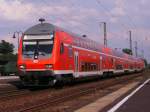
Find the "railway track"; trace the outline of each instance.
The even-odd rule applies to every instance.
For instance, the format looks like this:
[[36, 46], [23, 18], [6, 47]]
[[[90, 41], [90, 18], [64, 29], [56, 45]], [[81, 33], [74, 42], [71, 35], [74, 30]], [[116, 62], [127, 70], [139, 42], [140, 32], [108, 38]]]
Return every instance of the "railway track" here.
[[88, 85], [83, 87], [70, 90], [65, 91], [59, 94], [52, 96], [49, 97], [45, 99], [37, 101], [33, 104], [29, 105], [31, 106], [25, 107], [24, 107], [14, 112], [31, 112], [35, 111], [35, 112], [43, 109], [44, 108], [48, 107], [49, 106], [53, 106], [60, 103], [70, 100], [74, 99], [81, 96], [89, 94], [94, 93], [97, 91], [102, 90], [115, 85], [120, 84], [125, 84], [129, 82], [127, 81], [132, 81], [133, 79], [141, 76], [141, 74], [137, 74], [135, 75], [129, 75], [121, 77], [117, 77], [114, 79], [104, 80], [94, 84]]
[[12, 98], [20, 96], [25, 95], [31, 92], [28, 90], [9, 90], [11, 91], [3, 92], [2, 96], [1, 94], [0, 96], [0, 100], [3, 101], [11, 100]]
[[3, 85], [5, 86], [0, 87], [0, 100], [3, 101], [10, 99], [13, 97], [25, 94], [29, 92], [26, 88], [25, 90], [25, 88], [22, 84], [21, 86], [21, 82], [19, 88], [18, 88], [15, 86], [8, 84], [8, 86], [6, 82], [6, 84], [4, 83]]

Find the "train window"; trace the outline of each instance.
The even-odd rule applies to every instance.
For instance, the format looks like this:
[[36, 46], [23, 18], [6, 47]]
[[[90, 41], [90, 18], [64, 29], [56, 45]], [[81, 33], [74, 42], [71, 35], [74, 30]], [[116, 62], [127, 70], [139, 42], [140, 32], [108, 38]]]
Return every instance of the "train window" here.
[[82, 41], [79, 41], [79, 46], [82, 47]]
[[74, 56], [73, 55], [73, 51], [72, 46], [69, 46], [68, 51], [69, 58], [70, 57]]
[[117, 63], [116, 62], [116, 59], [114, 57], [113, 59], [113, 64]]
[[85, 71], [85, 63], [83, 61], [81, 64], [81, 71]]
[[38, 58], [44, 58], [48, 56], [48, 57], [52, 55], [51, 54], [53, 49], [53, 40], [24, 40], [23, 43], [23, 49], [22, 50], [24, 58], [33, 58], [35, 54], [35, 51], [37, 55], [38, 53]]
[[88, 71], [88, 63], [85, 63], [85, 71]]
[[77, 42], [77, 46], [79, 46], [80, 42], [79, 44], [79, 40], [75, 41]]
[[92, 65], [93, 64], [89, 63], [89, 71], [92, 71]]
[[90, 66], [91, 70], [90, 68], [90, 71], [94, 71], [95, 70], [95, 66], [94, 68], [95, 64], [91, 63]]
[[94, 64], [94, 71], [98, 70], [97, 69], [97, 64]]
[[98, 65], [95, 63], [86, 62], [82, 62], [81, 65], [81, 71], [97, 71], [98, 69]]
[[74, 39], [73, 44], [74, 45], [76, 45], [77, 41], [76, 43], [76, 39]]
[[88, 71], [91, 71], [92, 70], [91, 63], [88, 63], [89, 69], [88, 67]]
[[117, 66], [116, 64], [116, 69], [118, 70], [122, 70], [123, 69], [123, 65], [118, 64]]
[[88, 71], [90, 71], [90, 65], [92, 64], [88, 63]]
[[84, 64], [81, 64], [81, 71], [84, 71]]
[[23, 44], [23, 50], [22, 48], [23, 52], [23, 56], [27, 58], [32, 58], [34, 56], [34, 52], [37, 48], [37, 42], [35, 41], [24, 41]]
[[91, 64], [91, 71], [94, 71], [94, 64]]
[[112, 57], [111, 59], [111, 63], [113, 64], [114, 63], [114, 59]]
[[61, 43], [60, 50], [60, 54], [63, 54], [64, 50], [64, 45], [65, 44]]
[[89, 63], [87, 63], [87, 71], [89, 71], [90, 67]]
[[134, 66], [130, 65], [130, 69], [133, 69], [133, 67]]
[[89, 49], [89, 46], [87, 42], [86, 43], [86, 48]]

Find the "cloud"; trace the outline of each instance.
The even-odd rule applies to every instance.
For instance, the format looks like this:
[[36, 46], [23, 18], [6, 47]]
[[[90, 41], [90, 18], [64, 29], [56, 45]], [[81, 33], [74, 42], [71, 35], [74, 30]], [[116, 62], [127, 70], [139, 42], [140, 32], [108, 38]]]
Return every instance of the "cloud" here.
[[61, 25], [59, 26], [67, 28], [69, 27], [74, 28], [84, 26], [88, 27], [89, 23], [88, 21], [94, 17], [97, 18], [99, 18], [99, 11], [92, 7], [93, 8], [81, 7], [74, 7], [70, 5], [65, 6], [63, 3], [63, 5], [58, 3], [56, 4], [57, 3], [52, 4], [51, 2], [44, 2], [44, 0], [41, 4], [34, 2], [25, 2], [22, 0], [9, 0], [11, 1], [5, 0], [0, 0], [0, 16], [2, 17], [1, 19], [9, 21], [14, 22], [14, 21], [19, 24], [30, 24], [34, 21], [41, 17], [45, 17], [48, 22], [52, 22], [56, 24], [57, 25]]
[[112, 15], [110, 19], [110, 22], [112, 22], [116, 23], [120, 17], [125, 16], [126, 15], [125, 8], [125, 4], [123, 0], [115, 0], [114, 4], [115, 4], [114, 8], [112, 8], [112, 10], [110, 12], [111, 16]]
[[142, 5], [146, 5], [147, 4], [147, 0], [140, 0], [140, 1]]
[[115, 6], [111, 11], [112, 15], [117, 16], [125, 16], [126, 12], [125, 11], [125, 7], [124, 9], [125, 4], [123, 0], [115, 0]]
[[3, 19], [12, 20], [22, 20], [26, 19], [30, 16], [31, 16], [34, 9], [33, 5], [30, 3], [26, 3], [24, 4], [19, 0], [8, 1], [4, 0], [0, 0], [0, 14]]

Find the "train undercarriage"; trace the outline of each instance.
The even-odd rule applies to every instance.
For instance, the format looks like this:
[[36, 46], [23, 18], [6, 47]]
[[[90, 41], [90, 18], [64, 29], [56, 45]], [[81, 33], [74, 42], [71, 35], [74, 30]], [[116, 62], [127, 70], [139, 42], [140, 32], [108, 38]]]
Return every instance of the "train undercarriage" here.
[[85, 80], [89, 79], [98, 78], [102, 77], [100, 78], [108, 77], [116, 75], [133, 73], [142, 72], [140, 71], [136, 71], [136, 70], [131, 72], [127, 71], [123, 72], [124, 73], [119, 73], [115, 74], [112, 72], [102, 72], [104, 73], [100, 75], [98, 74], [94, 74], [91, 76], [87, 76], [83, 78], [82, 77], [80, 78], [75, 78], [74, 79], [73, 74], [57, 74], [57, 75], [55, 74], [51, 71], [35, 71], [25, 72], [21, 71], [19, 74], [19, 76], [23, 84], [23, 85], [28, 86], [56, 86], [54, 85], [62, 86], [66, 83], [74, 83], [74, 81], [82, 79], [87, 79]]

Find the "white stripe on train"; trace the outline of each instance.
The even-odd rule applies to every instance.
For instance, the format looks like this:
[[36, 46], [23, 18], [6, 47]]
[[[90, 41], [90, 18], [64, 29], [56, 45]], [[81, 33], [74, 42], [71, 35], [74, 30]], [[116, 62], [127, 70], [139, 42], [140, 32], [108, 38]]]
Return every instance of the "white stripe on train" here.
[[[80, 72], [75, 72], [72, 70], [51, 70], [55, 73], [53, 74], [73, 74], [73, 75], [75, 78], [87, 76], [104, 75], [102, 74], [105, 72], [113, 72], [114, 74], [123, 73], [124, 73], [125, 70], [128, 70], [130, 72], [134, 72], [136, 70], [136, 71], [140, 71], [141, 69], [125, 69], [121, 70], [109, 69], [104, 69], [100, 71], [94, 71]], [[26, 69], [26, 71], [44, 71], [48, 69], [46, 69]]]
[[[84, 48], [76, 46], [72, 46], [73, 48], [77, 48], [78, 49], [87, 51], [96, 53], [101, 54], [107, 56], [113, 57], [124, 60], [134, 62], [138, 62], [136, 61], [135, 61], [123, 58], [115, 56], [108, 54], [96, 51], [91, 50]], [[68, 44], [64, 44], [64, 46], [68, 47], [70, 45]]]

